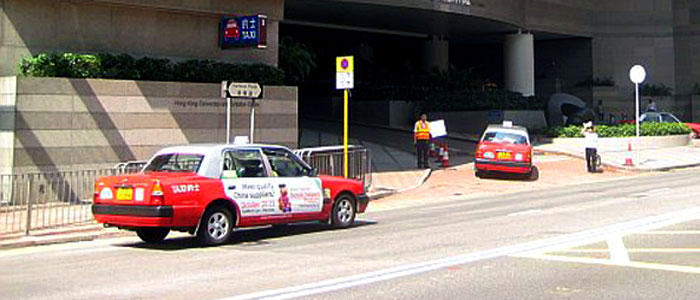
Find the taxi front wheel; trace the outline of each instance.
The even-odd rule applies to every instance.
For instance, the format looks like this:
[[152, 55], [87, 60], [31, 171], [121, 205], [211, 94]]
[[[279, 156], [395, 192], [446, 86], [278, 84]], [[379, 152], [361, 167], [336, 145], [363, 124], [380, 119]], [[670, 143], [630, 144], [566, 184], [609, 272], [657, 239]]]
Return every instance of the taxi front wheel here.
[[232, 233], [234, 224], [233, 223], [233, 219], [230, 211], [226, 208], [222, 206], [214, 206], [207, 209], [201, 221], [197, 235], [199, 240], [206, 245], [219, 245], [228, 241]]
[[336, 228], [346, 228], [352, 225], [354, 221], [356, 215], [356, 211], [354, 203], [354, 199], [348, 195], [342, 195], [334, 203], [331, 215], [331, 225]]
[[167, 228], [140, 228], [136, 230], [137, 235], [145, 242], [151, 243], [155, 243], [163, 241], [168, 234], [170, 230]]

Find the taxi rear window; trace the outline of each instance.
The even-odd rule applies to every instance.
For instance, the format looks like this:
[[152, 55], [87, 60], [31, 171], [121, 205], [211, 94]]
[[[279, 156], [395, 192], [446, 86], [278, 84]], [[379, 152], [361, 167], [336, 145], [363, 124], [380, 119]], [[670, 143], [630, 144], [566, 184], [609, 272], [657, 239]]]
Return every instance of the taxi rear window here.
[[144, 171], [149, 172], [171, 172], [196, 173], [200, 166], [204, 156], [200, 154], [192, 154], [173, 153], [169, 154], [164, 154], [156, 156], [145, 168]]
[[491, 131], [485, 133], [482, 141], [497, 143], [501, 143], [521, 145], [527, 145], [528, 143], [526, 136], [515, 133], [507, 132]]

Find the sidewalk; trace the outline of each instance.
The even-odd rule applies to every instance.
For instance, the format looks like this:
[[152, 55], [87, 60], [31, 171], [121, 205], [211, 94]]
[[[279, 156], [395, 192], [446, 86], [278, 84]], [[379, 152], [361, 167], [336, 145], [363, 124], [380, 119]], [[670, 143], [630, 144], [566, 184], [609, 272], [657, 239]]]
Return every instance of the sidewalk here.
[[[690, 146], [678, 147], [650, 149], [644, 149], [640, 150], [640, 159], [641, 163], [634, 166], [625, 166], [625, 161], [630, 157], [633, 161], [635, 157], [634, 151], [607, 151], [599, 152], [603, 165], [614, 168], [624, 170], [648, 172], [649, 171], [664, 171], [677, 168], [682, 168], [700, 166], [700, 147]], [[537, 151], [568, 155], [580, 158], [585, 158], [585, 150], [579, 147], [575, 147], [564, 145], [545, 144], [543, 145], [535, 146], [533, 150]]]

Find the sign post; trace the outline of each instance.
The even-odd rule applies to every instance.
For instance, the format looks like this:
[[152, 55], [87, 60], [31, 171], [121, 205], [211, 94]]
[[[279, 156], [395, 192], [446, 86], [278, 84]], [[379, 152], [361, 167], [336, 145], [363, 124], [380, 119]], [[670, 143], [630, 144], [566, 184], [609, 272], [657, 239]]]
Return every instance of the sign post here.
[[227, 99], [227, 118], [226, 125], [227, 129], [226, 139], [226, 143], [230, 143], [231, 123], [231, 98], [236, 98], [251, 99], [250, 137], [250, 142], [253, 143], [254, 127], [255, 99], [259, 99], [262, 94], [262, 87], [257, 83], [247, 83], [223, 81], [222, 84], [222, 90], [221, 95]]
[[343, 118], [343, 163], [344, 177], [348, 178], [348, 131], [349, 93], [349, 89], [354, 88], [354, 60], [353, 56], [336, 57], [336, 89], [343, 90], [344, 98], [343, 109], [344, 107]]
[[636, 135], [636, 146], [635, 159], [638, 166], [641, 164], [640, 157], [640, 125], [639, 121], [640, 113], [640, 102], [639, 87], [642, 82], [646, 79], [646, 71], [642, 65], [636, 65], [631, 68], [629, 73], [630, 79], [635, 85], [635, 113]]

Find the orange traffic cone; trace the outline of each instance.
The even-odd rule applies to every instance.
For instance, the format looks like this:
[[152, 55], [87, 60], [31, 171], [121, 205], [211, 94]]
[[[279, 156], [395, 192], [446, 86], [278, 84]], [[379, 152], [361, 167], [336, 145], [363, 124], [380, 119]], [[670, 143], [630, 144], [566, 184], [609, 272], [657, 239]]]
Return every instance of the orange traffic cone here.
[[633, 160], [632, 157], [632, 148], [631, 143], [628, 142], [628, 151], [626, 156], [624, 165], [627, 166], [634, 166]]
[[445, 145], [445, 149], [444, 154], [442, 158], [442, 167], [444, 168], [448, 168], [449, 166], [449, 149], [447, 145]]
[[445, 152], [444, 145], [441, 143], [438, 144], [439, 150], [437, 152], [436, 162], [440, 163], [441, 162], [444, 155], [444, 150]]

